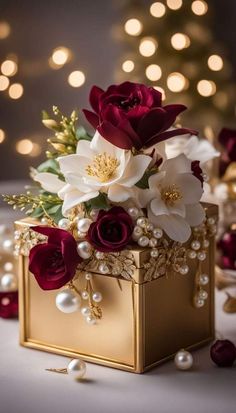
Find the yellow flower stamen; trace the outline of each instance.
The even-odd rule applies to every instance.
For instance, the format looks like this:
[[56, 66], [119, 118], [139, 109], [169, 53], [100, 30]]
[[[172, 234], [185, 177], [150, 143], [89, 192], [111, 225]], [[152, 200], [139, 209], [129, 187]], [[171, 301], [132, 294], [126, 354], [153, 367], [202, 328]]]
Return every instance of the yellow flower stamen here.
[[172, 206], [174, 205], [176, 201], [179, 201], [182, 197], [181, 193], [178, 187], [174, 184], [173, 184], [161, 189], [161, 197], [162, 199], [167, 205]]
[[110, 180], [114, 175], [116, 170], [120, 164], [120, 162], [116, 159], [118, 158], [113, 157], [105, 152], [103, 154], [99, 154], [95, 156], [94, 157], [92, 163], [86, 167], [86, 171], [88, 175], [94, 177], [98, 178], [100, 182], [106, 182]]

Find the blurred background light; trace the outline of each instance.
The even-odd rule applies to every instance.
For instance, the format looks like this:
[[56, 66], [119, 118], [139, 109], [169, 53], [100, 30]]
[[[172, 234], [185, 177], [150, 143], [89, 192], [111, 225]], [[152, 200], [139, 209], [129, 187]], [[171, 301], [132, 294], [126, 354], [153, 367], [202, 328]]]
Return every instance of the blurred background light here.
[[1, 71], [3, 75], [8, 76], [13, 76], [17, 73], [18, 67], [16, 62], [12, 60], [8, 59], [10, 60], [5, 60], [1, 65]]
[[223, 59], [218, 55], [211, 55], [208, 59], [208, 66], [211, 70], [216, 71], [220, 71], [223, 67]]
[[82, 86], [85, 82], [85, 76], [83, 72], [78, 70], [76, 71], [71, 72], [69, 76], [68, 77], [68, 83], [73, 87], [78, 87]]
[[160, 79], [162, 75], [162, 71], [160, 67], [161, 66], [159, 66], [155, 64], [152, 64], [147, 67], [145, 72], [148, 79], [152, 81], [156, 81]]
[[180, 92], [185, 89], [188, 85], [188, 81], [183, 74], [182, 74], [178, 72], [174, 72], [170, 74], [167, 79], [167, 85], [169, 90], [173, 92]]
[[208, 9], [208, 6], [206, 2], [202, 0], [196, 0], [192, 2], [191, 8], [194, 14], [201, 16], [207, 13]]
[[150, 7], [150, 12], [153, 17], [160, 18], [166, 13], [166, 8], [164, 4], [160, 2], [154, 2]]
[[147, 38], [143, 38], [140, 42], [139, 49], [140, 54], [145, 57], [149, 57], [153, 55], [154, 54], [156, 50], [158, 45], [156, 40], [150, 37], [145, 37]]
[[198, 82], [197, 87], [198, 92], [201, 96], [208, 97], [214, 95], [216, 91], [216, 84], [212, 81], [203, 79]]
[[11, 30], [10, 25], [6, 22], [5, 21], [1, 21], [0, 24], [0, 39], [4, 39], [8, 37], [10, 34]]
[[190, 40], [188, 36], [182, 33], [176, 33], [171, 37], [171, 41], [172, 47], [176, 49], [177, 50], [181, 50], [190, 46]]
[[0, 129], [0, 143], [2, 143], [5, 139], [5, 134], [4, 130]]
[[181, 0], [167, 0], [167, 5], [170, 9], [175, 10], [177, 10], [181, 8], [183, 3], [183, 1]]
[[66, 63], [67, 63], [71, 55], [71, 53], [69, 49], [65, 47], [59, 47], [55, 49], [54, 49], [51, 57], [54, 64], [58, 66], [62, 66]]
[[33, 149], [33, 142], [29, 139], [20, 139], [16, 144], [16, 150], [19, 154], [24, 155], [29, 155]]
[[122, 67], [123, 71], [128, 73], [133, 71], [135, 66], [133, 61], [131, 60], [127, 60], [123, 62]]
[[24, 91], [23, 86], [19, 83], [13, 83], [9, 88], [9, 95], [11, 99], [15, 99], [16, 100], [20, 98], [21, 98], [21, 95], [22, 97]]
[[140, 20], [139, 20], [135, 18], [130, 18], [132, 19], [127, 20], [124, 26], [126, 33], [132, 36], [137, 36], [142, 32], [143, 26]]
[[3, 91], [7, 89], [9, 85], [10, 81], [9, 81], [8, 77], [4, 76], [5, 75], [0, 75], [0, 91]]

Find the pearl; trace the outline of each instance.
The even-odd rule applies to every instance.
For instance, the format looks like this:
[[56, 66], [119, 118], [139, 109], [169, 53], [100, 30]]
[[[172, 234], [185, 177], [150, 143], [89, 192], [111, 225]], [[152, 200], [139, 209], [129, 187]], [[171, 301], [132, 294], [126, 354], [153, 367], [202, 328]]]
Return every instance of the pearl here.
[[186, 264], [185, 264], [181, 266], [179, 270], [179, 271], [182, 275], [186, 275], [189, 271], [189, 266]]
[[3, 267], [4, 270], [8, 272], [12, 271], [13, 269], [13, 263], [9, 262], [6, 262]]
[[87, 233], [92, 222], [92, 220], [88, 218], [83, 218], [78, 221], [77, 226], [78, 230], [83, 233]]
[[149, 241], [149, 246], [152, 247], [156, 247], [157, 243], [157, 239], [155, 238], [151, 238]]
[[74, 294], [71, 290], [67, 289], [58, 293], [56, 297], [56, 307], [61, 311], [65, 313], [70, 313], [74, 312], [78, 310], [80, 306], [80, 297]]
[[176, 367], [180, 370], [188, 370], [192, 367], [193, 363], [193, 358], [191, 354], [187, 351], [183, 349], [183, 350], [178, 351], [176, 355], [174, 360]]
[[96, 319], [90, 315], [91, 316], [87, 316], [86, 318], [86, 322], [91, 325], [97, 324], [96, 323]]
[[128, 210], [128, 214], [134, 219], [135, 219], [139, 216], [139, 212], [138, 208], [134, 207], [130, 207]]
[[197, 254], [194, 250], [190, 250], [188, 253], [189, 258], [191, 259], [195, 259], [197, 255]]
[[49, 223], [47, 218], [46, 217], [42, 217], [44, 218], [41, 218], [41, 224], [44, 225], [48, 225], [48, 223]]
[[155, 248], [153, 248], [150, 253], [151, 257], [156, 258], [158, 257], [159, 253], [157, 249]]
[[101, 263], [99, 266], [99, 272], [101, 272], [103, 274], [108, 274], [109, 272], [109, 268], [107, 264], [105, 263]]
[[91, 244], [87, 241], [83, 241], [77, 244], [77, 251], [81, 258], [82, 257], [83, 259], [87, 259], [91, 257], [92, 253], [92, 249]]
[[137, 223], [137, 225], [141, 227], [141, 228], [145, 228], [148, 222], [147, 218], [143, 217], [139, 217], [141, 218], [138, 218]]
[[70, 222], [69, 219], [65, 218], [61, 218], [63, 219], [59, 220], [58, 225], [59, 228], [66, 230], [68, 230], [70, 226]]
[[6, 250], [11, 250], [13, 246], [13, 241], [10, 239], [6, 239], [4, 240], [2, 246], [3, 244], [3, 249]]
[[83, 299], [86, 300], [89, 298], [89, 293], [85, 290], [81, 292], [83, 293], [81, 294]]
[[82, 307], [81, 310], [82, 315], [87, 317], [88, 316], [92, 315], [91, 314], [91, 311], [89, 307]]
[[206, 253], [203, 251], [199, 251], [201, 252], [198, 252], [197, 256], [200, 261], [204, 261], [206, 258]]
[[216, 221], [215, 220], [213, 217], [211, 217], [207, 219], [207, 223], [210, 225], [214, 225]]
[[201, 274], [199, 278], [199, 281], [200, 285], [207, 285], [209, 282], [209, 276], [206, 274]]
[[86, 273], [85, 275], [85, 279], [88, 281], [90, 281], [92, 278], [92, 274], [90, 273]]
[[199, 250], [201, 246], [200, 242], [198, 240], [194, 240], [193, 242], [192, 240], [191, 247], [193, 250]]
[[98, 303], [102, 301], [102, 297], [103, 298], [101, 293], [99, 292], [94, 292], [92, 296], [93, 301]]
[[205, 239], [203, 242], [203, 246], [204, 248], [208, 248], [210, 244], [209, 240]]
[[198, 308], [200, 308], [204, 306], [205, 302], [204, 300], [199, 298], [200, 297], [195, 297], [194, 302], [195, 306]]
[[133, 232], [133, 237], [136, 241], [143, 233], [143, 231], [141, 227], [137, 226], [135, 226]]
[[199, 298], [203, 300], [206, 300], [208, 298], [208, 294], [207, 291], [203, 290], [200, 290], [199, 293]]
[[96, 258], [100, 260], [104, 258], [104, 253], [99, 251], [96, 251], [95, 256]]
[[15, 240], [19, 240], [21, 236], [21, 235], [20, 231], [16, 230], [15, 232], [14, 230], [14, 238]]
[[84, 361], [80, 359], [72, 359], [68, 365], [67, 370], [68, 374], [76, 380], [78, 380], [82, 378], [85, 375], [86, 371], [86, 365]]
[[11, 273], [7, 273], [3, 275], [0, 282], [1, 290], [6, 291], [18, 290], [17, 289], [17, 280], [14, 274]]
[[149, 244], [149, 240], [148, 237], [144, 236], [142, 236], [138, 239], [138, 243], [141, 247], [145, 247]]
[[153, 236], [158, 239], [162, 238], [163, 234], [163, 230], [160, 228], [154, 228], [153, 232]]

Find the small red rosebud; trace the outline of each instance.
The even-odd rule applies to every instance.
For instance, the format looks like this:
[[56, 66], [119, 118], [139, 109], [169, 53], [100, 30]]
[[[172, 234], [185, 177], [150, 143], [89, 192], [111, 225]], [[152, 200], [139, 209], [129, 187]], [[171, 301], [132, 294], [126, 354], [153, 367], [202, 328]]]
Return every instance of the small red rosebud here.
[[229, 340], [217, 340], [211, 347], [210, 351], [210, 355], [213, 362], [220, 367], [231, 367], [236, 359], [236, 348], [234, 344]]

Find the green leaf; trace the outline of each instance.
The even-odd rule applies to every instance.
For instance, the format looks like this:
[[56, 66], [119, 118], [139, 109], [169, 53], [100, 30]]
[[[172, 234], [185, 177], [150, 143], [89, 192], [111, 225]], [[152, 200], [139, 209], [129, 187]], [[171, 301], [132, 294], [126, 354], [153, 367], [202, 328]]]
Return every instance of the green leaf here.
[[96, 209], [107, 209], [108, 207], [107, 195], [103, 193], [100, 193], [98, 197], [92, 199], [86, 202], [85, 203], [86, 208], [87, 210]]
[[61, 205], [59, 204], [60, 205], [56, 205], [49, 207], [51, 208], [45, 208], [47, 212], [49, 215], [53, 215], [57, 213], [59, 209], [60, 210], [61, 209]]
[[60, 204], [60, 208], [58, 208], [57, 212], [52, 216], [53, 220], [58, 224], [58, 223], [60, 220], [61, 219], [65, 217], [62, 215], [62, 207]]
[[38, 207], [29, 215], [33, 218], [39, 218], [44, 215], [44, 212], [42, 208], [40, 207]]
[[147, 171], [146, 171], [140, 180], [134, 185], [138, 187], [138, 188], [145, 189], [149, 188], [148, 179], [149, 181], [150, 176], [154, 174], [155, 172], [156, 174], [156, 170], [149, 170]]
[[37, 171], [40, 172], [50, 172], [58, 175], [60, 172], [59, 166], [58, 162], [54, 159], [49, 159], [47, 160], [38, 166]]
[[76, 130], [76, 138], [79, 140], [86, 140], [91, 141], [92, 139], [92, 137], [88, 134], [83, 126], [79, 126]]

